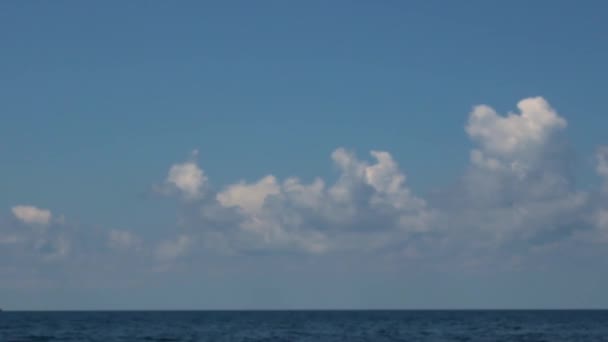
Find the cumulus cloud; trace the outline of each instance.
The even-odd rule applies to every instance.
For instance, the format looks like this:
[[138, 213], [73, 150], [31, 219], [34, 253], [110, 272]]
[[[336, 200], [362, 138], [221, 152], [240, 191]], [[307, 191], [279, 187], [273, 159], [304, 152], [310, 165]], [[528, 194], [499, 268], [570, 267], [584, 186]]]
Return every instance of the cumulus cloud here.
[[523, 153], [533, 145], [542, 143], [547, 140], [554, 131], [565, 128], [567, 124], [565, 119], [558, 115], [545, 99], [541, 97], [522, 99], [517, 105], [521, 114], [509, 113], [505, 116], [501, 116], [492, 108], [486, 105], [475, 106], [471, 113], [466, 130], [470, 137], [479, 143], [485, 152], [498, 156], [506, 156]]
[[403, 231], [423, 231], [429, 229], [431, 214], [427, 207], [426, 201], [412, 194], [410, 190], [405, 184], [406, 177], [392, 157], [388, 152], [380, 151], [370, 151], [371, 156], [376, 160], [373, 164], [360, 160], [353, 154], [340, 147], [332, 153], [332, 159], [339, 169], [341, 173], [337, 182], [328, 189], [324, 207], [332, 209], [326, 215], [335, 222], [345, 222], [355, 226], [359, 222], [364, 222], [380, 224], [376, 229], [399, 229]]
[[[294, 176], [282, 180], [270, 174], [256, 181], [231, 184], [199, 201], [200, 213], [190, 218], [191, 234], [209, 238], [231, 251], [265, 250], [287, 250], [321, 254], [333, 251], [362, 251], [387, 250], [404, 252], [418, 250], [413, 244], [423, 238], [427, 243], [433, 239], [444, 245], [446, 240], [462, 242], [475, 236], [480, 238], [479, 246], [491, 248], [515, 243], [540, 245], [568, 238], [575, 230], [587, 227], [585, 215], [590, 205], [590, 195], [575, 188], [569, 169], [570, 157], [559, 133], [567, 127], [567, 121], [542, 97], [532, 97], [517, 102], [518, 112], [501, 115], [487, 105], [475, 106], [464, 129], [475, 145], [470, 154], [471, 164], [456, 187], [441, 192], [429, 201], [413, 194], [407, 184], [407, 177], [391, 154], [385, 151], [370, 151], [371, 161], [359, 158], [355, 153], [341, 147], [332, 152], [331, 159], [338, 173], [337, 180], [332, 183], [318, 177], [307, 183]], [[193, 160], [188, 163], [190, 170], [202, 170]]]
[[[220, 240], [227, 249], [234, 251], [261, 250], [289, 250], [320, 254], [333, 250], [367, 248], [380, 248], [390, 244], [400, 245], [412, 234], [429, 231], [433, 214], [424, 200], [412, 194], [405, 183], [406, 177], [390, 154], [382, 151], [372, 151], [373, 163], [358, 159], [354, 153], [340, 147], [332, 153], [331, 157], [339, 173], [337, 181], [329, 185], [318, 177], [308, 184], [293, 176], [281, 181], [271, 174], [249, 184], [243, 181], [229, 185], [214, 195], [200, 202], [200, 215], [193, 219], [196, 228], [193, 233], [208, 236], [212, 232], [215, 240]], [[397, 238], [391, 238], [391, 232], [396, 232]]]
[[[174, 227], [173, 238], [145, 244], [132, 232], [121, 230], [104, 230], [99, 243], [90, 237], [89, 246], [102, 245], [105, 252], [137, 250], [140, 257], [167, 265], [186, 256], [196, 256], [198, 250], [231, 254], [300, 253], [323, 255], [350, 253], [358, 254], [399, 256], [417, 260], [430, 256], [444, 260], [476, 260], [476, 264], [501, 258], [523, 260], [525, 256], [572, 240], [599, 243], [608, 243], [608, 147], [598, 148], [596, 171], [604, 182], [604, 191], [583, 191], [577, 188], [570, 170], [571, 158], [562, 134], [568, 122], [541, 97], [519, 100], [517, 113], [500, 114], [488, 105], [475, 106], [469, 115], [465, 130], [474, 145], [470, 152], [470, 163], [454, 184], [424, 198], [414, 193], [408, 185], [409, 178], [391, 153], [373, 149], [365, 158], [346, 148], [336, 148], [329, 157], [336, 173], [334, 179], [313, 178], [306, 181], [294, 176], [284, 178], [269, 174], [255, 180], [230, 183], [213, 190], [194, 153], [190, 159], [170, 166], [162, 187], [163, 193], [188, 200], [180, 208], [178, 224]], [[29, 251], [44, 260], [65, 260], [71, 253], [86, 253], [75, 233], [66, 228], [65, 220], [54, 219], [51, 211], [21, 204], [12, 208], [13, 216], [27, 225], [17, 224], [12, 227], [0, 224], [0, 244], [5, 249]]]
[[202, 169], [199, 168], [195, 161], [195, 158], [198, 153], [195, 149], [192, 153], [191, 160], [182, 163], [174, 164], [169, 170], [166, 181], [166, 184], [180, 192], [184, 198], [191, 200], [201, 197], [203, 189], [207, 181], [207, 177], [204, 173]]
[[29, 205], [18, 205], [11, 208], [13, 215], [19, 220], [27, 224], [36, 224], [45, 225], [49, 224], [52, 218], [52, 214], [50, 210], [37, 208], [37, 207]]
[[249, 214], [254, 214], [260, 212], [267, 197], [272, 195], [276, 195], [280, 193], [280, 188], [275, 177], [271, 175], [269, 175], [252, 184], [247, 184], [243, 182], [228, 186], [225, 190], [218, 193], [216, 197], [219, 202], [224, 206], [229, 207], [238, 207], [246, 213]]
[[577, 190], [570, 171], [571, 157], [560, 133], [568, 124], [542, 97], [523, 99], [516, 105], [521, 113], [512, 113], [502, 116], [489, 106], [476, 106], [470, 114], [466, 131], [475, 145], [470, 154], [471, 164], [458, 185], [453, 189], [441, 191], [433, 202], [441, 214], [442, 225], [451, 227], [446, 233], [450, 241], [458, 241], [468, 237], [460, 245], [469, 251], [477, 248], [486, 254], [504, 248], [520, 254], [542, 246], [570, 239], [577, 231], [590, 229], [586, 216], [590, 206], [590, 194]]
[[[537, 97], [522, 100], [518, 104], [521, 114], [510, 113], [505, 116], [501, 116], [488, 106], [476, 106], [470, 114], [466, 130], [472, 140], [479, 145], [471, 151], [471, 164], [487, 174], [471, 174], [472, 178], [476, 177], [480, 180], [506, 181], [510, 187], [515, 183], [529, 183], [526, 187], [528, 193], [522, 195], [535, 195], [542, 197], [548, 189], [561, 190], [569, 183], [567, 166], [568, 156], [563, 145], [559, 142], [557, 133], [566, 126], [566, 120], [559, 115], [543, 98]], [[492, 174], [494, 178], [487, 177]]]
[[[371, 161], [358, 158], [356, 154], [341, 147], [332, 152], [331, 159], [338, 173], [337, 181], [330, 183], [318, 177], [307, 183], [294, 176], [281, 180], [270, 174], [256, 181], [230, 184], [200, 203], [200, 214], [191, 219], [192, 234], [209, 237], [230, 251], [267, 250], [289, 250], [320, 254], [336, 251], [401, 251], [403, 255], [422, 254], [414, 244], [424, 239], [426, 248], [436, 243], [444, 248], [447, 241], [455, 241], [454, 245], [467, 246], [488, 250], [515, 244], [532, 247], [569, 238], [578, 229], [589, 229], [587, 214], [593, 197], [575, 188], [569, 169], [570, 157], [560, 135], [568, 122], [541, 97], [522, 99], [517, 105], [519, 112], [501, 115], [487, 105], [475, 106], [464, 129], [475, 145], [470, 154], [471, 164], [456, 187], [441, 191], [429, 201], [413, 194], [407, 184], [407, 177], [391, 154], [385, 151], [370, 151]], [[598, 173], [605, 174], [604, 154], [598, 153]], [[196, 164], [190, 167], [201, 170]]]

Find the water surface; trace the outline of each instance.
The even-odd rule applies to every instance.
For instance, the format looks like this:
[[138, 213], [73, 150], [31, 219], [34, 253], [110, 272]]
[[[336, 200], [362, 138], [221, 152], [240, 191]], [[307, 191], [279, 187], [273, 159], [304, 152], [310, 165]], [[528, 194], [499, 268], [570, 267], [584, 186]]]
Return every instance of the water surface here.
[[77, 342], [194, 341], [555, 341], [608, 341], [608, 311], [578, 311], [173, 311], [123, 312], [0, 312], [0, 341], [23, 342], [50, 341]]

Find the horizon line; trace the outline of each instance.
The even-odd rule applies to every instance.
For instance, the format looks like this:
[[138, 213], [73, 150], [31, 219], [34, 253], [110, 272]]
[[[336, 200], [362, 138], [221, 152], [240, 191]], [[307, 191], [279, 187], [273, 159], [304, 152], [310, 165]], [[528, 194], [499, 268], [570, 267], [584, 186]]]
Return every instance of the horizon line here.
[[315, 308], [286, 308], [282, 309], [276, 308], [246, 309], [8, 309], [0, 307], [0, 312], [291, 312], [338, 312], [342, 311], [361, 312], [401, 311], [608, 311], [608, 308]]

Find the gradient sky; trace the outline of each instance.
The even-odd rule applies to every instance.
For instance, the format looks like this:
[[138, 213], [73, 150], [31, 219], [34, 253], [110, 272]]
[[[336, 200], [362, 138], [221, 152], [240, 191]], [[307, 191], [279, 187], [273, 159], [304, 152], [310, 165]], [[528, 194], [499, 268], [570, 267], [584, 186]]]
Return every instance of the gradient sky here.
[[283, 1], [161, 2], [2, 1], [0, 11], [0, 307], [10, 309], [463, 308], [541, 308], [608, 307], [608, 117], [606, 113], [608, 6], [604, 1], [406, 1]]

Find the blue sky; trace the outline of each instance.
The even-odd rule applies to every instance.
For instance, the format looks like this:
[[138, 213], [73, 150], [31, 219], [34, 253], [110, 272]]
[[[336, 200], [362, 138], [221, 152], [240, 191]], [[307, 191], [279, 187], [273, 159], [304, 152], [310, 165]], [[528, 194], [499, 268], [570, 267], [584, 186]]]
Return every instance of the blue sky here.
[[608, 27], [602, 15], [607, 9], [603, 2], [525, 1], [497, 2], [480, 1], [344, 2], [124, 2], [57, 2], [0, 2], [0, 266], [0, 307], [20, 309], [79, 308], [264, 308], [325, 307], [358, 308], [499, 307], [608, 307], [606, 264], [608, 241], [607, 145], [604, 95], [608, 49], [603, 43]]

